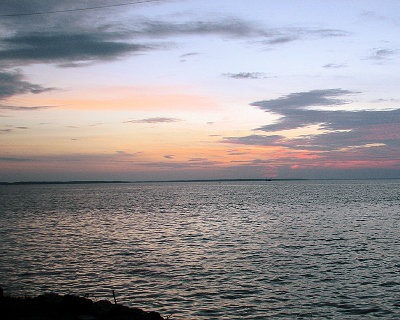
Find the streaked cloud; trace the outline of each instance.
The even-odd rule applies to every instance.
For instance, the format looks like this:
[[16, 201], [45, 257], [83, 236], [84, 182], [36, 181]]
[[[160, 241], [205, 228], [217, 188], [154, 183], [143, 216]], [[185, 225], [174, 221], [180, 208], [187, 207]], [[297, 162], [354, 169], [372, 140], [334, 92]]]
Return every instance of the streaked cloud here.
[[123, 123], [146, 123], [150, 124], [161, 123], [169, 123], [182, 121], [182, 120], [174, 118], [162, 117], [155, 117], [151, 118], [147, 118], [145, 119], [133, 120], [126, 121]]
[[347, 66], [344, 64], [338, 64], [331, 63], [323, 65], [323, 68], [330, 69], [337, 69], [344, 68]]
[[33, 106], [29, 107], [23, 106], [14, 106], [0, 105], [0, 110], [20, 111], [34, 111], [48, 109], [52, 108], [56, 108], [56, 106]]
[[0, 161], [9, 162], [28, 162], [33, 161], [33, 160], [29, 158], [17, 157], [0, 157]]
[[198, 55], [201, 53], [195, 52], [190, 52], [188, 53], [187, 53], [180, 55], [180, 58], [185, 58]]
[[[50, 62], [81, 61], [112, 60], [126, 54], [148, 50], [150, 46], [122, 42], [126, 37], [125, 35], [111, 32], [88, 32], [74, 33], [73, 32], [41, 32], [18, 34], [1, 39], [0, 61], [5, 61], [16, 64], [22, 64]], [[71, 66], [80, 66], [76, 64]]]
[[224, 73], [222, 74], [223, 76], [235, 79], [254, 79], [267, 78], [267, 76], [265, 73], [257, 72], [241, 72], [237, 73]]

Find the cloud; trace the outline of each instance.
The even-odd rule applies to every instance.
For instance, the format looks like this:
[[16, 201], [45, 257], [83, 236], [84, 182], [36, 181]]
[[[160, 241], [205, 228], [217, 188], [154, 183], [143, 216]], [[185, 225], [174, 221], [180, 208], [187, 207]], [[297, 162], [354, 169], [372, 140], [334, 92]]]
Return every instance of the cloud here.
[[125, 157], [125, 156], [129, 157], [134, 156], [138, 156], [138, 155], [142, 153], [140, 152], [130, 153], [120, 150], [116, 151], [116, 153], [117, 155]]
[[181, 121], [180, 119], [164, 117], [155, 117], [153, 118], [149, 118], [137, 120], [131, 120], [123, 122], [125, 123], [147, 123], [151, 124], [158, 123], [168, 123]]
[[[83, 11], [72, 14], [67, 14], [28, 16], [24, 17], [24, 23], [20, 23], [20, 19], [0, 17], [0, 23], [5, 31], [0, 40], [0, 64], [7, 65], [23, 65], [35, 63], [56, 63], [61, 67], [82, 67], [101, 61], [108, 61], [118, 59], [127, 55], [140, 54], [154, 50], [160, 50], [170, 47], [170, 39], [179, 37], [192, 36], [202, 37], [207, 36], [214, 36], [233, 39], [257, 39], [260, 44], [277, 45], [301, 39], [345, 36], [349, 34], [342, 30], [310, 28], [268, 28], [259, 23], [233, 17], [214, 19], [204, 19], [176, 21], [146, 19], [139, 17], [126, 17], [126, 8], [113, 8], [115, 13], [119, 12], [125, 14], [116, 21], [115, 16], [104, 10]], [[82, 6], [80, 1], [13, 1], [5, 0], [0, 2], [0, 12], [32, 12], [66, 10]], [[197, 52], [191, 52], [181, 55], [181, 59], [198, 54]]]
[[312, 39], [316, 39], [338, 37], [343, 37], [351, 35], [347, 31], [336, 29], [323, 29], [301, 28], [277, 28], [273, 29], [270, 29], [269, 33], [264, 35], [264, 39], [261, 43], [271, 46], [281, 45], [292, 42], [302, 40]]
[[19, 72], [14, 72], [0, 71], [0, 99], [5, 99], [15, 95], [30, 93], [36, 94], [48, 91], [54, 90], [54, 88], [49, 88], [43, 87], [39, 85], [30, 83], [30, 82], [24, 80], [24, 76]]
[[346, 36], [350, 34], [343, 30], [333, 29], [293, 28], [267, 28], [255, 23], [232, 17], [219, 20], [203, 20], [178, 22], [160, 21], [145, 20], [140, 22], [136, 22], [136, 27], [132, 28], [132, 34], [136, 36], [158, 38], [166, 38], [174, 36], [200, 35], [216, 35], [242, 39], [257, 38], [264, 38], [266, 42], [273, 44], [279, 44], [309, 37], [325, 38]]
[[191, 52], [184, 54], [180, 55], [180, 58], [185, 58], [191, 56], [199, 55], [201, 53], [195, 52]]
[[328, 69], [335, 69], [344, 68], [347, 66], [343, 64], [339, 64], [329, 63], [331, 64], [326, 64], [322, 67]]
[[234, 18], [226, 18], [226, 19], [214, 21], [208, 20], [204, 20], [180, 22], [156, 21], [146, 20], [138, 24], [136, 28], [131, 31], [136, 36], [159, 38], [165, 38], [173, 36], [202, 35], [214, 35], [227, 36], [235, 38], [246, 38], [260, 36], [271, 36], [274, 34], [269, 31], [258, 27], [246, 21]]
[[[23, 75], [18, 71], [6, 71], [2, 70], [4, 71], [0, 71], [0, 100], [5, 100], [16, 95], [27, 94], [39, 94], [48, 91], [55, 90], [55, 88], [49, 87], [44, 87], [40, 85], [31, 83], [25, 80]], [[52, 108], [56, 106], [19, 106], [0, 104], [0, 110], [19, 111], [34, 111]]]
[[380, 60], [385, 60], [390, 58], [396, 53], [394, 50], [381, 48], [374, 48], [372, 51], [372, 52], [368, 58], [368, 59], [382, 61]]
[[305, 92], [292, 93], [276, 99], [253, 102], [251, 105], [256, 106], [263, 110], [273, 112], [282, 116], [276, 123], [262, 126], [258, 130], [270, 132], [281, 130], [288, 130], [306, 126], [319, 124], [323, 129], [332, 130], [351, 130], [357, 128], [363, 128], [369, 125], [381, 125], [399, 122], [400, 109], [388, 111], [368, 111], [364, 110], [358, 111], [349, 111], [335, 110], [331, 111], [321, 110], [312, 110], [307, 107], [343, 106], [351, 102], [343, 98], [348, 95], [357, 93], [358, 92], [340, 89], [324, 89]]
[[28, 158], [11, 157], [0, 157], [0, 161], [9, 162], [28, 162], [33, 160]]
[[293, 36], [286, 36], [276, 37], [270, 40], [265, 41], [265, 43], [272, 45], [276, 45], [283, 44], [290, 42], [292, 42], [299, 39], [299, 36], [295, 35], [291, 35]]
[[84, 32], [78, 33], [58, 31], [60, 32], [35, 32], [12, 35], [1, 39], [0, 61], [6, 61], [11, 63], [20, 64], [51, 62], [86, 61], [105, 60], [111, 60], [128, 53], [139, 52], [149, 49], [149, 46], [122, 42], [126, 35], [120, 33], [108, 32]]
[[163, 157], [167, 159], [173, 159], [174, 157], [174, 155], [164, 155]]
[[[239, 137], [224, 137], [221, 141], [225, 143], [265, 146], [278, 146], [293, 150], [307, 150], [321, 152], [345, 151], [359, 153], [358, 148], [382, 148], [384, 145], [400, 152], [400, 134], [398, 129], [400, 125], [400, 109], [388, 110], [360, 110], [356, 111], [336, 110], [320, 110], [312, 109], [308, 107], [332, 107], [343, 106], [351, 102], [345, 98], [357, 92], [340, 89], [323, 89], [304, 92], [296, 92], [274, 99], [259, 101], [250, 104], [265, 111], [276, 113], [281, 116], [275, 123], [262, 126], [256, 130], [267, 132], [271, 134], [257, 134]], [[274, 133], [280, 131], [306, 127], [319, 124], [320, 130], [316, 133], [290, 138]]]
[[248, 145], [269, 146], [274, 146], [283, 144], [281, 142], [284, 137], [280, 135], [248, 135], [250, 136], [234, 137], [224, 137], [222, 141], [222, 142], [227, 143], [239, 144]]
[[278, 111], [283, 111], [300, 109], [304, 107], [317, 106], [323, 106], [342, 105], [348, 102], [346, 100], [335, 98], [345, 95], [356, 93], [348, 90], [338, 89], [324, 89], [320, 90], [315, 90], [304, 92], [300, 92], [292, 93], [282, 97], [275, 99], [259, 101], [251, 103], [250, 105], [258, 107], [263, 110]]
[[4, 110], [19, 111], [34, 111], [47, 109], [54, 108], [57, 106], [33, 106], [29, 107], [23, 106], [14, 106], [0, 105], [0, 110]]
[[244, 155], [247, 153], [243, 152], [229, 152], [228, 155]]
[[210, 161], [198, 159], [199, 160], [190, 160], [187, 162], [174, 162], [170, 161], [166, 162], [151, 162], [135, 163], [138, 165], [146, 167], [159, 168], [172, 168], [176, 169], [191, 168], [208, 168], [208, 167], [220, 165], [221, 163], [217, 161]]
[[102, 163], [109, 163], [113, 162], [118, 163], [132, 163], [132, 157], [140, 156], [141, 152], [132, 153], [127, 153], [123, 151], [117, 151], [113, 153], [95, 153], [91, 154], [87, 153], [65, 154], [44, 155], [32, 156], [30, 158], [8, 157], [4, 157], [0, 158], [0, 160], [5, 161], [20, 161], [45, 162], [54, 162], [58, 163], [63, 162]]
[[266, 74], [258, 72], [242, 72], [238, 73], [224, 73], [222, 74], [223, 76], [235, 79], [256, 79], [265, 78], [267, 77]]

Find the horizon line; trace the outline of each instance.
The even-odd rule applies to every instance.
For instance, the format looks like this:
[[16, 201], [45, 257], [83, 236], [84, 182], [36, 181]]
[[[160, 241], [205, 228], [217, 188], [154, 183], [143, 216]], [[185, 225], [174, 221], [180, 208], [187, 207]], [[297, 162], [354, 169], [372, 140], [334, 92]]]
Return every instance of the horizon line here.
[[82, 180], [60, 181], [25, 181], [3, 182], [0, 181], [0, 185], [22, 185], [45, 184], [113, 184], [111, 183], [120, 184], [149, 183], [174, 183], [207, 182], [228, 182], [263, 181], [267, 182], [280, 181], [313, 181], [336, 180], [391, 180], [400, 179], [398, 176], [393, 178], [243, 178], [221, 179], [192, 179], [162, 180], [136, 180], [132, 181], [118, 180]]

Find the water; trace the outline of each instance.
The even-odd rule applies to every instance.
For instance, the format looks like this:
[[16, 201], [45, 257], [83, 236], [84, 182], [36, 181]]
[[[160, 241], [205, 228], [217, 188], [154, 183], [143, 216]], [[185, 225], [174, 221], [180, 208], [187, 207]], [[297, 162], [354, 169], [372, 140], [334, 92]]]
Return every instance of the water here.
[[115, 289], [118, 301], [127, 305], [158, 311], [165, 316], [172, 314], [173, 319], [373, 319], [400, 319], [400, 180], [377, 181], [309, 181], [196, 183], [49, 185], [0, 186], [0, 284], [8, 295], [33, 295], [50, 291], [59, 293], [88, 294], [94, 299], [111, 299], [111, 289]]

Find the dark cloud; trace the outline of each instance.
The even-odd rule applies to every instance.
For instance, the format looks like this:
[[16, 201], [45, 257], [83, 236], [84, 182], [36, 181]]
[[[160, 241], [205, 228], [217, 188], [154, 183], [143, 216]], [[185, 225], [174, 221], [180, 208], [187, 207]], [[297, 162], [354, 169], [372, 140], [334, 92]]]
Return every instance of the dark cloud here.
[[[109, 14], [111, 9], [83, 11], [65, 14], [29, 16], [24, 17], [24, 23], [20, 23], [20, 19], [0, 16], [0, 25], [5, 31], [0, 41], [0, 64], [7, 65], [24, 65], [34, 63], [56, 63], [61, 67], [79, 67], [86, 66], [99, 61], [107, 61], [117, 59], [127, 55], [142, 53], [153, 50], [158, 50], [168, 47], [164, 40], [168, 40], [173, 37], [192, 36], [215, 36], [234, 39], [256, 40], [271, 45], [277, 45], [301, 39], [346, 36], [347, 32], [340, 30], [301, 28], [267, 28], [259, 24], [236, 18], [207, 19], [190, 21], [168, 21], [145, 19], [140, 17], [116, 19], [119, 13], [126, 13], [126, 8], [112, 8], [114, 14]], [[0, 12], [12, 13], [68, 10], [86, 6], [80, 1], [49, 1], [27, 0], [15, 1], [5, 0], [0, 2]], [[198, 54], [197, 52], [191, 52], [181, 55], [181, 59]], [[153, 41], [163, 41], [157, 44]]]
[[280, 145], [282, 140], [285, 137], [278, 135], [269, 135], [271, 136], [263, 135], [248, 135], [250, 136], [234, 137], [224, 137], [222, 141], [222, 142], [235, 144], [252, 145], [267, 146], [276, 145]]
[[32, 159], [26, 158], [10, 157], [0, 157], [0, 161], [9, 162], [27, 162], [32, 161]]
[[251, 103], [251, 105], [256, 106], [265, 111], [275, 113], [281, 116], [275, 123], [262, 126], [256, 130], [272, 133], [283, 130], [288, 130], [315, 125], [319, 125], [322, 133], [315, 133], [294, 138], [287, 138], [281, 135], [273, 134], [265, 135], [257, 134], [240, 137], [224, 137], [221, 142], [248, 145], [271, 146], [279, 146], [295, 150], [333, 151], [346, 149], [379, 147], [386, 146], [394, 148], [400, 148], [400, 134], [398, 129], [400, 125], [400, 109], [390, 110], [363, 110], [355, 111], [333, 110], [313, 110], [308, 107], [336, 107], [348, 104], [347, 96], [356, 92], [340, 89], [324, 89], [293, 93], [276, 99], [266, 100]]
[[256, 79], [265, 78], [267, 77], [266, 74], [258, 72], [242, 72], [238, 73], [224, 73], [222, 74], [223, 76], [235, 79]]
[[323, 90], [314, 90], [306, 92], [293, 93], [276, 99], [260, 101], [251, 103], [252, 106], [256, 106], [263, 110], [273, 112], [282, 116], [276, 123], [263, 126], [257, 130], [271, 132], [281, 130], [286, 130], [318, 124], [324, 129], [335, 130], [352, 130], [356, 128], [362, 128], [369, 125], [381, 125], [399, 122], [400, 109], [389, 111], [368, 111], [364, 110], [358, 111], [349, 111], [335, 110], [331, 111], [321, 110], [313, 110], [307, 109], [307, 107], [332, 106], [342, 106], [351, 102], [343, 98], [348, 95], [357, 93], [352, 91], [340, 89], [327, 89]]
[[36, 84], [33, 84], [25, 80], [23, 75], [21, 73], [17, 72], [0, 71], [0, 99], [5, 99], [15, 95], [30, 93], [36, 94], [52, 90], [55, 88], [46, 88]]
[[164, 155], [164, 158], [169, 159], [173, 159], [174, 157], [174, 155]]
[[0, 61], [10, 61], [18, 64], [51, 62], [80, 61], [108, 60], [117, 58], [128, 53], [143, 51], [150, 48], [144, 45], [127, 43], [119, 41], [126, 37], [121, 34], [109, 32], [86, 32], [80, 33], [58, 32], [36, 32], [32, 33], [17, 34], [10, 37], [6, 37], [1, 40]]
[[155, 117], [153, 118], [149, 118], [137, 120], [131, 120], [123, 122], [125, 123], [148, 123], [152, 124], [157, 123], [168, 123], [181, 121], [180, 119], [164, 117]]
[[251, 103], [250, 105], [258, 107], [263, 110], [275, 111], [279, 112], [281, 111], [285, 112], [289, 110], [294, 110], [312, 106], [323, 106], [342, 105], [349, 102], [345, 100], [336, 98], [345, 95], [356, 93], [348, 90], [338, 89], [325, 89], [321, 90], [314, 90], [306, 92], [302, 92], [292, 93], [288, 95], [275, 99], [259, 101]]

